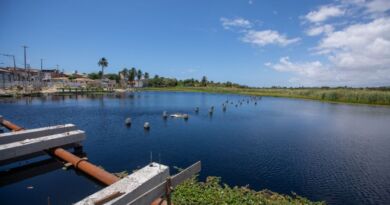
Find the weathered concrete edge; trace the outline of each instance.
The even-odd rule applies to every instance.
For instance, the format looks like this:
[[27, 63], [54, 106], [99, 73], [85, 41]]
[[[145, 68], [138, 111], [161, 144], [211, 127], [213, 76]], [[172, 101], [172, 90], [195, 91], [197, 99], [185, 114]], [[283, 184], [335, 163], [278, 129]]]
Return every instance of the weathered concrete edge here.
[[12, 132], [0, 134], [0, 145], [19, 141], [23, 140], [36, 138], [67, 132], [76, 130], [79, 128], [73, 124], [63, 124], [65, 125], [60, 125], [44, 127], [40, 128], [24, 130], [16, 132]]
[[85, 198], [74, 204], [77, 205], [85, 205], [94, 204], [94, 201], [101, 199], [111, 194], [119, 191], [125, 193], [117, 198], [105, 203], [105, 205], [123, 205], [127, 204], [139, 196], [144, 193], [166, 180], [167, 177], [169, 177], [169, 167], [156, 163], [152, 163], [148, 165], [115, 183]]
[[23, 141], [20, 141], [7, 144], [0, 145], [0, 161], [10, 159], [37, 152], [56, 147], [70, 144], [74, 143], [78, 143], [82, 141], [86, 138], [85, 136], [85, 132], [80, 130], [75, 130], [77, 131], [72, 131], [48, 136], [32, 139], [27, 139]]

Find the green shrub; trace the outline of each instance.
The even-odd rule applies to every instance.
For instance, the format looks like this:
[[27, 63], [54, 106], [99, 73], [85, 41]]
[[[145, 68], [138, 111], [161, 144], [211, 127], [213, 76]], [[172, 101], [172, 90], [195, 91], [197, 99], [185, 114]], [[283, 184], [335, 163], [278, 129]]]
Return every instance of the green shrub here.
[[247, 187], [229, 187], [227, 184], [221, 185], [219, 177], [208, 177], [205, 182], [198, 182], [195, 177], [186, 181], [177, 187], [173, 193], [173, 204], [178, 205], [256, 205], [260, 204], [269, 205], [285, 205], [289, 204], [294, 205], [316, 205], [325, 204], [325, 202], [312, 202], [305, 198], [299, 196], [293, 193], [292, 196], [278, 194], [268, 190], [256, 191], [252, 190]]

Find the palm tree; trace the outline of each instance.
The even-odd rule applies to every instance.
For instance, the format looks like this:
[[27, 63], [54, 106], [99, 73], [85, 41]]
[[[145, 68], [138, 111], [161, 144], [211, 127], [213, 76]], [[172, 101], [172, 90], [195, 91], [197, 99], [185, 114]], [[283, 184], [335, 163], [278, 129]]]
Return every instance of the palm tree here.
[[207, 86], [207, 81], [208, 83], [207, 78], [206, 76], [203, 76], [201, 82], [202, 87], [203, 86]]
[[99, 60], [98, 65], [102, 67], [102, 74], [101, 79], [103, 79], [104, 73], [104, 68], [108, 66], [108, 62], [106, 58], [104, 57], [103, 57]]
[[144, 79], [147, 79], [145, 80], [149, 79], [149, 74], [150, 73], [146, 72], [144, 74]]
[[128, 70], [129, 69], [125, 68], [121, 71], [120, 72], [123, 76], [125, 78], [129, 77], [128, 76]]
[[142, 76], [142, 72], [140, 68], [137, 73], [137, 79], [140, 80], [141, 80]]
[[137, 74], [136, 68], [132, 67], [130, 71], [129, 72], [129, 81], [131, 82], [135, 80], [136, 72]]

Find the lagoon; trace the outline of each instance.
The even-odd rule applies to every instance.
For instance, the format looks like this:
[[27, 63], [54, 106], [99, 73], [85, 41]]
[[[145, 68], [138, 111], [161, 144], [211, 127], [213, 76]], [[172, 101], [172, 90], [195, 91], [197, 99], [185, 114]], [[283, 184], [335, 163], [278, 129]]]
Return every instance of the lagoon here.
[[[285, 194], [295, 193], [315, 201], [324, 200], [329, 204], [387, 204], [390, 200], [390, 107], [339, 104], [297, 99], [264, 97], [255, 105], [253, 101], [235, 107], [238, 101], [250, 98], [242, 95], [174, 92], [151, 92], [145, 91], [132, 94], [52, 96], [36, 98], [0, 99], [0, 114], [11, 121], [27, 128], [33, 128], [58, 124], [73, 123], [86, 132], [88, 138], [82, 143], [90, 161], [102, 166], [110, 172], [131, 171], [144, 166], [150, 161], [151, 151], [153, 160], [171, 166], [185, 167], [201, 159], [203, 168], [199, 179], [209, 176], [221, 176], [223, 182], [232, 185], [248, 185], [255, 190], [266, 189]], [[77, 201], [103, 187], [78, 172], [57, 170], [16, 183], [0, 187], [0, 204], [46, 204], [49, 196], [52, 204], [69, 204]], [[186, 121], [182, 119], [162, 118], [163, 111], [170, 113], [188, 113], [191, 117]], [[222, 103], [227, 100], [234, 103], [227, 106], [226, 112], [222, 112]], [[132, 127], [126, 127], [124, 123], [127, 117], [132, 117]], [[142, 128], [145, 121], [150, 122], [151, 128], [148, 132]], [[208, 113], [210, 106], [216, 106], [212, 117]], [[194, 112], [195, 106], [200, 108], [198, 115]], [[0, 167], [0, 171], [4, 171], [8, 167]]]

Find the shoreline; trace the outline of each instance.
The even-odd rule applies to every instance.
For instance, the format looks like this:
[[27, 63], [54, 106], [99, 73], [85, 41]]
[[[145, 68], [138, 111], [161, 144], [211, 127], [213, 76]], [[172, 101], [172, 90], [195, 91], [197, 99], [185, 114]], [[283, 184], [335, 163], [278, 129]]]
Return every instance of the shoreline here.
[[[190, 92], [211, 93], [230, 94], [234, 94], [252, 96], [276, 97], [281, 98], [300, 99], [305, 100], [309, 100], [327, 103], [345, 104], [350, 105], [360, 105], [371, 106], [390, 107], [390, 102], [386, 103], [372, 103], [358, 102], [339, 100], [328, 100], [311, 97], [295, 95], [282, 94], [266, 92], [263, 91], [272, 90], [272, 88], [261, 89], [255, 88], [229, 88], [209, 87], [211, 88], [205, 87], [148, 87], [146, 88], [142, 88], [139, 90], [148, 91], [156, 91], [179, 92]], [[278, 89], [279, 91], [284, 90], [286, 94], [289, 89]], [[330, 89], [326, 91], [334, 91], [338, 89]], [[389, 97], [390, 96], [390, 92], [388, 92]], [[374, 91], [368, 91], [371, 92], [376, 92]]]
[[51, 95], [69, 95], [88, 94], [100, 94], [115, 93], [119, 93], [130, 92], [133, 90], [125, 89], [115, 89], [111, 90], [95, 89], [85, 90], [87, 89], [71, 89], [65, 88], [67, 89], [46, 90], [39, 91], [23, 92], [14, 91], [8, 92], [0, 92], [0, 99], [3, 98], [9, 98], [30, 97], [39, 97]]
[[[90, 94], [122, 93], [127, 92], [147, 91], [186, 92], [212, 93], [223, 94], [233, 94], [251, 96], [259, 96], [272, 97], [296, 99], [308, 100], [329, 103], [353, 105], [378, 106], [383, 107], [390, 107], [390, 91], [367, 90], [336, 88], [325, 89], [317, 88], [237, 88], [215, 87], [145, 87], [143, 88], [122, 89], [104, 90], [97, 89], [95, 90], [86, 90], [70, 89], [72, 90], [65, 89], [64, 91], [54, 90], [49, 91], [47, 90], [27, 93], [17, 92], [0, 92], [0, 98], [38, 97], [53, 95], [67, 95]], [[323, 99], [329, 95], [334, 95], [342, 99]], [[376, 100], [380, 97], [382, 101], [367, 102], [367, 100]], [[352, 100], [344, 99], [342, 98], [352, 97]], [[312, 94], [312, 96], [308, 95], [305, 96], [306, 92]], [[366, 98], [365, 101], [359, 98]]]

